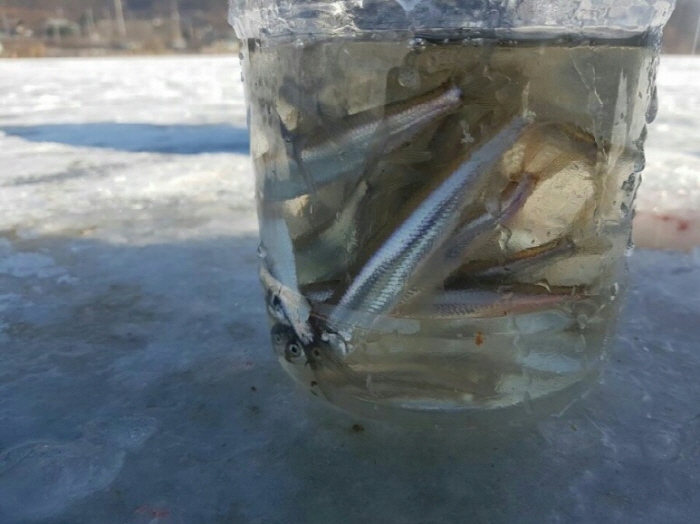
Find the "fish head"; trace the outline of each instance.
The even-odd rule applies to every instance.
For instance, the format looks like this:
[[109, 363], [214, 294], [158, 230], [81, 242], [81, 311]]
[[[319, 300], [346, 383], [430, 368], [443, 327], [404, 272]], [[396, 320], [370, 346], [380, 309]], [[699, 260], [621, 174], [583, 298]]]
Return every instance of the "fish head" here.
[[[276, 323], [271, 329], [271, 338], [274, 351], [278, 356], [283, 357], [290, 362], [294, 360], [289, 358], [295, 356], [299, 345], [297, 337], [292, 327], [282, 323]], [[295, 346], [290, 350], [289, 351], [290, 346]]]
[[308, 322], [310, 311], [310, 306], [306, 298], [283, 287], [269, 288], [266, 295], [266, 304], [268, 315], [277, 322], [291, 327], [298, 338], [304, 343], [309, 344], [314, 338], [314, 334], [312, 329]]
[[281, 354], [288, 343], [295, 338], [294, 330], [288, 325], [280, 323], [276, 323], [271, 329], [271, 335], [272, 343], [276, 353], [280, 353]]
[[303, 362], [303, 357], [305, 356], [305, 352], [301, 342], [295, 336], [295, 339], [289, 342], [286, 346], [284, 352], [284, 358], [290, 363], [294, 364]]
[[287, 322], [283, 304], [282, 299], [279, 293], [272, 290], [267, 291], [266, 301], [267, 309], [270, 316], [281, 322]]
[[308, 363], [314, 369], [318, 369], [327, 364], [328, 358], [326, 352], [330, 350], [322, 341], [315, 341], [309, 344], [304, 344], [296, 334], [292, 326], [282, 323], [277, 323], [271, 329], [271, 334], [272, 344], [275, 352], [279, 357], [283, 357], [288, 362], [294, 364]]

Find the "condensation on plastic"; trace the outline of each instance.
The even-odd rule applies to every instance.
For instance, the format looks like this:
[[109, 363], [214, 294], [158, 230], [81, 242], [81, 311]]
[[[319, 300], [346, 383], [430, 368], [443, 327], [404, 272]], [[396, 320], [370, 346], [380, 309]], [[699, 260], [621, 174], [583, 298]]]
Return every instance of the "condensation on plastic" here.
[[342, 36], [378, 31], [473, 30], [496, 31], [506, 36], [538, 38], [544, 35], [621, 36], [661, 30], [673, 10], [674, 0], [350, 0], [324, 1], [320, 0], [230, 0], [229, 19], [239, 38], [270, 38], [284, 36], [307, 36], [311, 35]]

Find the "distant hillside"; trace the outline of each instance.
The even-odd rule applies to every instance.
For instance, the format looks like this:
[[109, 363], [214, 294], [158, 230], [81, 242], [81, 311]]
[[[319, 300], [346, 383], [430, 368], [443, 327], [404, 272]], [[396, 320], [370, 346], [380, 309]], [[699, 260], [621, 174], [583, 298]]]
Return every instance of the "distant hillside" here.
[[[48, 18], [56, 17], [78, 22], [88, 14], [95, 20], [113, 19], [115, 0], [0, 0], [0, 32], [6, 31], [19, 21], [35, 32], [42, 28]], [[171, 16], [174, 4], [178, 6], [182, 19], [205, 21], [216, 31], [221, 32], [229, 30], [227, 19], [227, 8], [228, 0], [121, 0], [126, 20], [143, 19], [167, 18]], [[700, 16], [700, 0], [676, 0], [676, 9], [665, 31], [664, 40], [664, 51], [674, 53], [699, 53], [700, 49], [693, 49], [697, 43], [697, 32]]]
[[[115, 0], [2, 0], [0, 6], [9, 7], [57, 11], [63, 9], [65, 14], [77, 14], [88, 8], [92, 8], [96, 10], [105, 9], [113, 9]], [[122, 0], [123, 8], [127, 10], [141, 11], [156, 14], [160, 12], [170, 10], [172, 0]], [[225, 12], [227, 7], [227, 0], [178, 0], [181, 9], [217, 12]]]
[[[4, 12], [13, 19], [17, 18], [17, 14], [25, 15], [25, 24], [33, 26], [35, 20], [45, 20], [47, 16], [62, 17], [75, 21], [79, 20], [88, 10], [92, 11], [94, 17], [98, 19], [107, 18], [114, 16], [114, 0], [0, 0], [0, 15]], [[196, 12], [198, 16], [205, 18], [217, 28], [222, 29], [227, 26], [227, 0], [176, 0], [181, 13], [184, 17]], [[126, 18], [148, 18], [170, 16], [174, 0], [122, 0], [123, 9]]]

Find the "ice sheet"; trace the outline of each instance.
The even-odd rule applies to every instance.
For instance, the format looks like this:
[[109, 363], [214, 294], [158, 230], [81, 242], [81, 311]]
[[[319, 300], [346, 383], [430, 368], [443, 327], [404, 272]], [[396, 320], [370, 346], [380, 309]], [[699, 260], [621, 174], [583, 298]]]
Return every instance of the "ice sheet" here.
[[[257, 233], [251, 169], [244, 148], [245, 113], [237, 58], [139, 58], [0, 62], [0, 439], [0, 523], [45, 522], [51, 524], [234, 523], [425, 523], [692, 522], [700, 510], [700, 355], [696, 345], [700, 300], [700, 255], [639, 250], [630, 260], [632, 283], [611, 361], [595, 390], [563, 415], [492, 436], [467, 427], [455, 431], [405, 430], [356, 419], [328, 408], [290, 382], [272, 355], [256, 270]], [[667, 58], [661, 69], [659, 118], [650, 131], [647, 172], [640, 194], [640, 213], [675, 213], [680, 201], [697, 210], [698, 152], [700, 58]]]
[[700, 245], [700, 129], [697, 124], [700, 111], [700, 60], [696, 57], [664, 57], [661, 63], [658, 79], [658, 94], [659, 106], [657, 119], [649, 128], [646, 151], [646, 167], [638, 195], [635, 225], [635, 241], [639, 247], [686, 249]]

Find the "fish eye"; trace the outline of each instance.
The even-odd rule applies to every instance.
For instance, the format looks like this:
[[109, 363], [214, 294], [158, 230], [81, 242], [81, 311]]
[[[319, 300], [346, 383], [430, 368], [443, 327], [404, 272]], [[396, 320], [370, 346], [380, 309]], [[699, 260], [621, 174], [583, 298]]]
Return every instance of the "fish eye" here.
[[294, 342], [294, 335], [291, 327], [282, 324], [277, 322], [272, 328], [270, 334], [273, 345], [279, 348], [281, 347], [286, 349], [286, 344], [290, 342]]
[[288, 344], [285, 350], [285, 356], [284, 354], [286, 360], [291, 363], [295, 361], [300, 358], [303, 354], [303, 348], [298, 344], [294, 342]]

